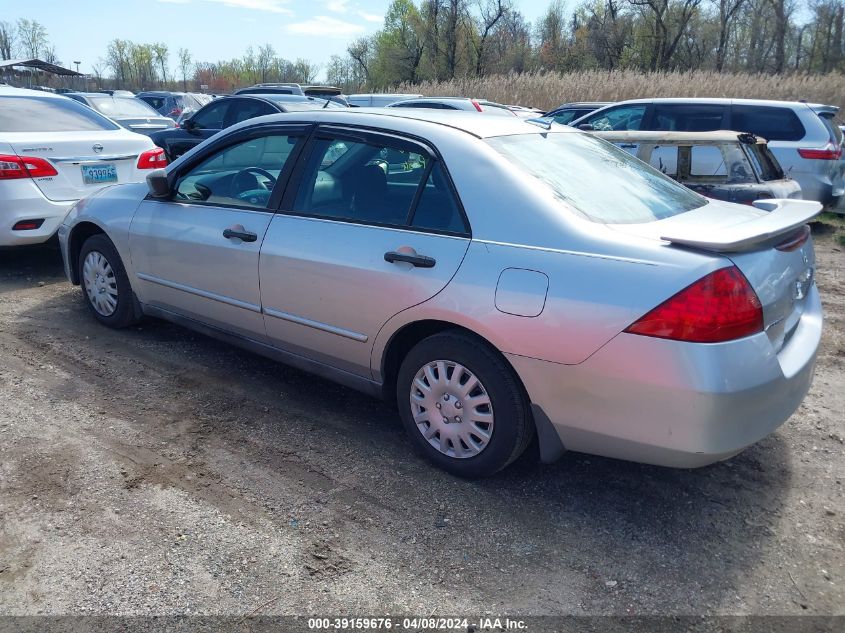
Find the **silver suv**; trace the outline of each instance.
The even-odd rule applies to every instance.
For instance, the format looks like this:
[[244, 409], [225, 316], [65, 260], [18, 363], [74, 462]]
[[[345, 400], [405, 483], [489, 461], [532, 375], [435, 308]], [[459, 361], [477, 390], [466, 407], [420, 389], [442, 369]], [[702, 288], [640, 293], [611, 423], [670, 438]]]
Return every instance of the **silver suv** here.
[[752, 133], [769, 141], [768, 145], [786, 174], [799, 182], [805, 199], [814, 200], [833, 206], [845, 192], [845, 163], [842, 159], [843, 134], [834, 121], [839, 107], [801, 102], [716, 98], [657, 98], [625, 101], [600, 109], [575, 121], [569, 125], [600, 131], [610, 130], [682, 131], [689, 132], [732, 130]]

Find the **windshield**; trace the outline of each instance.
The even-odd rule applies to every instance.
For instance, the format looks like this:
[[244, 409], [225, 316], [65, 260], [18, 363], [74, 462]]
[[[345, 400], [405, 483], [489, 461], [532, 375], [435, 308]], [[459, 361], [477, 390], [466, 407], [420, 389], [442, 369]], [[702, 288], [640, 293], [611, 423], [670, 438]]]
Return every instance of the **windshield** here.
[[0, 99], [0, 132], [52, 132], [116, 130], [121, 128], [89, 107], [69, 98], [54, 98], [5, 96]]
[[671, 217], [702, 206], [707, 203], [706, 199], [686, 188], [622, 150], [603, 140], [587, 134], [575, 133], [547, 133], [495, 137], [486, 140], [488, 144], [523, 170], [551, 189], [557, 197], [591, 220], [604, 223], [642, 223]]
[[96, 110], [109, 117], [120, 116], [155, 117], [161, 116], [157, 112], [150, 107], [147, 103], [135, 98], [89, 97], [92, 105]]

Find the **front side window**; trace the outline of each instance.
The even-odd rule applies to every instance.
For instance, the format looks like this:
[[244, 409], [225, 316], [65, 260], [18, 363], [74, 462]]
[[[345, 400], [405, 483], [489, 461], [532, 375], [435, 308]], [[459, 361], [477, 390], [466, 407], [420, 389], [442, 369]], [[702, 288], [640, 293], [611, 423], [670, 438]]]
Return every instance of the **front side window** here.
[[618, 130], [639, 130], [647, 108], [646, 104], [638, 104], [636, 105], [620, 106], [615, 108], [611, 108], [596, 114], [583, 122], [593, 126], [594, 129], [599, 131]]
[[231, 114], [231, 122], [228, 124], [232, 125], [256, 117], [271, 114], [277, 112], [268, 104], [257, 100], [247, 99], [234, 101], [230, 104]]
[[217, 205], [232, 205], [259, 208], [266, 208], [275, 184], [299, 140], [298, 136], [275, 134], [252, 139], [226, 147], [180, 177], [176, 187], [175, 200]]
[[592, 135], [579, 133], [535, 133], [489, 138], [488, 144], [522, 170], [536, 178], [539, 186], [549, 187], [555, 196], [584, 217], [601, 223], [643, 223], [671, 217], [705, 205], [707, 200], [613, 145]]
[[191, 121], [198, 129], [223, 129], [224, 125], [224, 121], [230, 104], [228, 100], [222, 100], [208, 105], [199, 110], [196, 114], [191, 117]]
[[55, 132], [119, 130], [118, 126], [91, 108], [72, 99], [53, 97], [33, 97], [5, 96], [0, 99], [0, 132]]
[[307, 163], [293, 207], [294, 212], [320, 217], [334, 218], [368, 224], [407, 226], [440, 231], [465, 232], [464, 224], [448, 178], [439, 162], [416, 146], [399, 142], [392, 144], [323, 137], [317, 139]]

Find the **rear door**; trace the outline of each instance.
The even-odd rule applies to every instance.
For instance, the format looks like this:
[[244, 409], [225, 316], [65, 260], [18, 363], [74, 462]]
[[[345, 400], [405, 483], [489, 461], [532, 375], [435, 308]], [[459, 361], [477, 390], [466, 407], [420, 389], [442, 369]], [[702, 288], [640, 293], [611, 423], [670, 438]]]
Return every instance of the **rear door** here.
[[137, 163], [139, 155], [153, 145], [148, 139], [129, 133], [92, 109], [74, 100], [54, 97], [9, 96], [0, 99], [0, 126], [4, 139], [19, 156], [29, 156], [47, 159], [57, 171], [56, 175], [34, 179], [35, 183], [47, 199], [59, 201], [79, 199], [107, 184], [138, 181]]
[[725, 104], [687, 103], [673, 103], [655, 102], [648, 120], [642, 129], [658, 131], [711, 131], [723, 129], [729, 115], [729, 106]]
[[[272, 343], [282, 349], [370, 378], [370, 353], [377, 333], [390, 317], [437, 294], [456, 273], [469, 245], [469, 230], [445, 168], [431, 149], [414, 141], [393, 136], [325, 127], [317, 133], [294, 181], [300, 184], [285, 195], [280, 212], [272, 220], [262, 250], [260, 269], [261, 292], [267, 333]], [[395, 170], [399, 153], [405, 156], [403, 171]]]
[[259, 254], [262, 241], [273, 216], [272, 210], [285, 183], [306, 131], [305, 126], [280, 126], [242, 133], [190, 161], [172, 175], [174, 194], [170, 200], [147, 199], [141, 203], [132, 221], [129, 240], [133, 267], [137, 277], [133, 282], [143, 303], [260, 341], [265, 340], [258, 276]]

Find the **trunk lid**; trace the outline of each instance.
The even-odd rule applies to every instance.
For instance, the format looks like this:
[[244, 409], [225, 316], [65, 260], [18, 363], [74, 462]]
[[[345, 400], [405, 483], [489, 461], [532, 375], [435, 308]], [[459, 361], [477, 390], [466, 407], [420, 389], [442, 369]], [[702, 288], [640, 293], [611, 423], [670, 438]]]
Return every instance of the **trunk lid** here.
[[789, 200], [765, 200], [756, 202], [754, 208], [713, 201], [697, 209], [663, 220], [644, 224], [612, 225], [613, 229], [637, 236], [663, 240], [678, 246], [719, 253], [736, 265], [749, 281], [762, 305], [765, 330], [775, 350], [779, 351], [791, 335], [805, 309], [808, 295], [814, 283], [815, 255], [807, 223], [821, 211], [821, 205], [812, 201]]
[[137, 117], [130, 118], [122, 117], [112, 119], [117, 123], [123, 127], [137, 133], [147, 135], [157, 131], [174, 128], [174, 123], [172, 119], [161, 117], [162, 118], [149, 117], [151, 118]]
[[32, 179], [47, 199], [58, 201], [77, 200], [113, 182], [86, 184], [83, 177], [83, 166], [102, 167], [114, 165], [118, 183], [140, 181], [143, 175], [137, 169], [138, 156], [144, 151], [155, 146], [149, 138], [120, 129], [113, 131], [82, 131], [39, 133], [5, 133], [4, 138], [19, 156], [33, 156], [48, 160], [58, 172], [55, 176]]

